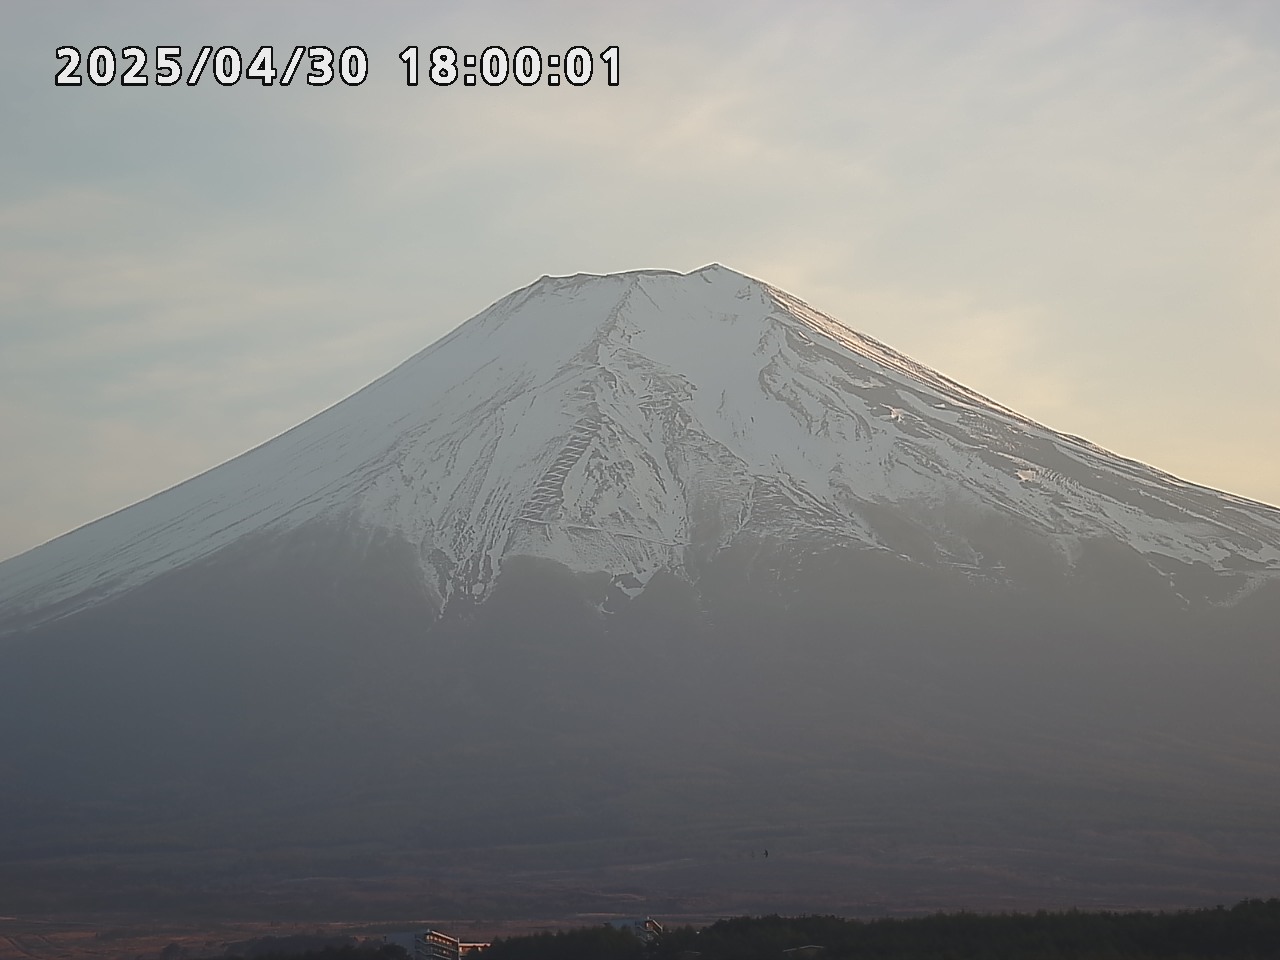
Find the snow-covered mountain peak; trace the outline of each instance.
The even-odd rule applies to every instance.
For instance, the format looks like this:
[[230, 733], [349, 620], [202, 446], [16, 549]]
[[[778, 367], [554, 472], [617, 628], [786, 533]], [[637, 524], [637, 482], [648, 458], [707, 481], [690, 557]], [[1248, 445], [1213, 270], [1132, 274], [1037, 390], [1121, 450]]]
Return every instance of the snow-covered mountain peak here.
[[689, 564], [743, 537], [810, 539], [896, 553], [914, 560], [991, 573], [989, 562], [968, 536], [968, 517], [998, 515], [1068, 554], [1093, 536], [1121, 540], [1167, 574], [1188, 566], [1254, 579], [1280, 574], [1280, 510], [1192, 485], [1044, 427], [970, 390], [775, 288], [715, 263], [687, 274], [658, 270], [542, 278], [499, 301], [361, 391], [258, 448], [163, 493], [0, 565], [0, 612], [11, 616], [77, 609], [212, 554], [251, 534], [282, 533], [314, 520], [354, 525], [400, 538], [416, 550], [424, 583], [442, 602], [459, 592], [482, 595], [508, 556], [535, 555], [641, 582], [659, 568], [689, 573]]

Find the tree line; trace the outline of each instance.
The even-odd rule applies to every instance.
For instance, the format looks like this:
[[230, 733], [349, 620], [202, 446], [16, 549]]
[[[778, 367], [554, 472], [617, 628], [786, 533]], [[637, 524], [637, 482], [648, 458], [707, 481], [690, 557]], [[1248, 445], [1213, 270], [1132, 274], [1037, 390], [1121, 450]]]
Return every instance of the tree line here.
[[1093, 960], [1257, 960], [1280, 957], [1280, 899], [1242, 901], [1234, 906], [1170, 912], [1044, 911], [1031, 914], [940, 913], [916, 918], [856, 920], [830, 916], [771, 916], [724, 919], [704, 928], [676, 927], [647, 943], [628, 932], [604, 926], [496, 940], [483, 960], [782, 960], [818, 957], [827, 960]]

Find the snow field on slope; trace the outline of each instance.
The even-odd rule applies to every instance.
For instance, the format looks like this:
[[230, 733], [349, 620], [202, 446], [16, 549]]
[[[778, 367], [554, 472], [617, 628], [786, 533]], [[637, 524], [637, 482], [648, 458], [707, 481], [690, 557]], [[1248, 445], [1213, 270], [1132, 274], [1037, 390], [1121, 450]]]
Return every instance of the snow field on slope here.
[[[946, 540], [960, 536], [937, 525], [941, 509], [951, 502], [996, 510], [1062, 543], [1105, 532], [1143, 551], [1222, 568], [1231, 557], [1280, 566], [1280, 511], [1189, 484], [1028, 420], [759, 281], [714, 265], [685, 275], [660, 271], [545, 279], [511, 294], [354, 395], [273, 440], [169, 490], [0, 565], [0, 607], [9, 613], [74, 599], [73, 609], [210, 554], [251, 533], [284, 531], [315, 519], [357, 520], [418, 545], [427, 582], [436, 552], [487, 583], [505, 555], [524, 553], [556, 559], [575, 569], [650, 576], [656, 568], [680, 569], [694, 526], [712, 516], [722, 543], [752, 523], [783, 535], [818, 527], [856, 543], [878, 543], [860, 508], [885, 504]], [[943, 552], [965, 554], [959, 541]]]

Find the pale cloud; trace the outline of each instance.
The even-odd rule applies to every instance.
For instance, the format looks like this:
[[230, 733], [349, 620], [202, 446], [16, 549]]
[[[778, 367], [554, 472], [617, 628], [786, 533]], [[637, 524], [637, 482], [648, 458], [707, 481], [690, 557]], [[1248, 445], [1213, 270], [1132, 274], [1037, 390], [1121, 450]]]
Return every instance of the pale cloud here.
[[210, 466], [210, 454], [225, 451], [224, 459], [239, 452], [192, 425], [178, 426], [139, 420], [49, 412], [4, 404], [0, 406], [0, 433], [5, 451], [5, 469], [0, 472], [0, 502], [4, 503], [4, 533], [14, 543], [35, 545], [177, 483]]

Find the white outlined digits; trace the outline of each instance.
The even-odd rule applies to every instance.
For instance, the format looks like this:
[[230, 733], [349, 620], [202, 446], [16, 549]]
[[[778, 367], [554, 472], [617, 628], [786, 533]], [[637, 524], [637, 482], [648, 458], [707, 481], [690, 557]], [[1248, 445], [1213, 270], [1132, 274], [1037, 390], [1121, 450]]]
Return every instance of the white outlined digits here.
[[65, 62], [55, 74], [54, 85], [82, 87], [86, 76], [94, 86], [107, 86], [118, 81], [121, 86], [148, 86], [153, 76], [157, 86], [170, 87], [185, 79], [186, 86], [196, 86], [208, 72], [220, 86], [234, 86], [242, 80], [256, 81], [263, 86], [289, 86], [305, 57], [311, 61], [305, 75], [308, 86], [327, 86], [337, 77], [347, 86], [359, 86], [368, 78], [370, 67], [367, 51], [359, 45], [346, 46], [336, 55], [332, 46], [294, 46], [282, 75], [275, 68], [274, 48], [270, 45], [259, 46], [251, 57], [245, 57], [235, 45], [201, 45], [188, 72], [184, 70], [182, 46], [155, 46], [154, 74], [147, 73], [148, 49], [135, 45], [122, 47], [119, 58], [111, 47], [99, 45], [92, 47], [86, 57], [77, 46], [67, 45], [56, 47], [55, 58]]
[[[326, 87], [336, 78], [349, 87], [361, 86], [370, 75], [370, 59], [365, 47], [350, 44], [337, 53], [331, 45], [294, 45], [283, 71], [277, 70], [274, 46], [262, 45], [250, 56], [244, 56], [238, 46], [205, 44], [199, 47], [188, 67], [183, 61], [182, 45], [155, 46], [153, 59], [143, 46], [127, 45], [118, 52], [104, 44], [91, 47], [86, 56], [77, 45], [57, 46], [54, 57], [63, 62], [53, 78], [55, 86], [83, 87], [86, 76], [93, 86], [148, 86], [154, 77], [155, 86], [170, 87], [183, 83], [194, 88], [210, 72], [216, 85], [228, 87], [252, 80], [265, 87], [289, 87], [302, 66], [307, 87]], [[620, 53], [618, 45], [606, 46], [597, 55], [584, 45], [573, 45], [561, 52], [544, 54], [537, 46], [521, 45], [511, 54], [505, 46], [494, 44], [483, 47], [479, 53], [459, 53], [456, 47], [441, 43], [430, 48], [427, 77], [435, 87], [448, 87], [460, 80], [463, 87], [501, 87], [511, 78], [520, 86], [585, 86], [601, 75], [609, 87], [620, 85]], [[419, 45], [406, 46], [397, 56], [405, 68], [404, 83], [412, 88], [419, 85]], [[597, 58], [605, 71], [595, 68]]]

